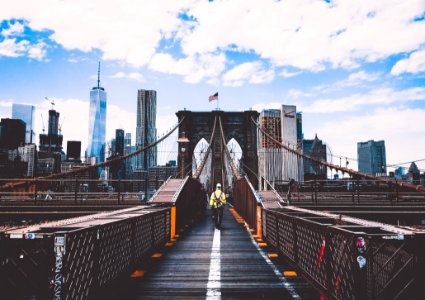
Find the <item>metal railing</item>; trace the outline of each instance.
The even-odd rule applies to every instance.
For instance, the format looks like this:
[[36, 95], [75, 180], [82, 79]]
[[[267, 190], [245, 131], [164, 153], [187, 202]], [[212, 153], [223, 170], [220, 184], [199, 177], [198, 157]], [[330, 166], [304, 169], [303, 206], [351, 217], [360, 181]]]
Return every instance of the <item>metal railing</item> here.
[[97, 217], [80, 218], [81, 221], [61, 226], [57, 223], [24, 229], [7, 231], [1, 234], [0, 244], [3, 249], [1, 258], [2, 294], [6, 299], [70, 299], [85, 299], [93, 294], [96, 290], [112, 281], [125, 271], [129, 271], [141, 258], [155, 247], [160, 245], [170, 238], [169, 225], [170, 213], [169, 208], [146, 210], [139, 207], [124, 210]]
[[[394, 184], [383, 183], [379, 181], [354, 179], [345, 178], [340, 180], [314, 180], [296, 183], [292, 188], [292, 192], [291, 203], [302, 205], [307, 204], [313, 204], [317, 205], [324, 204], [328, 204], [334, 202], [341, 204], [353, 204], [384, 203], [399, 204], [416, 202], [425, 204], [425, 193], [420, 191], [413, 191], [408, 188], [399, 187], [400, 182], [394, 180]], [[282, 197], [286, 198], [290, 183], [281, 181], [277, 181], [269, 184], [275, 188]]]
[[315, 212], [298, 211], [288, 208], [279, 210], [264, 209], [262, 213], [264, 239], [287, 257], [302, 273], [307, 280], [329, 299], [420, 299], [413, 297], [420, 291], [424, 294], [423, 279], [423, 270], [425, 254], [424, 241], [424, 235], [410, 230], [404, 230], [389, 225], [379, 226], [372, 222], [367, 226], [367, 222], [363, 225], [323, 214], [323, 216]]
[[16, 229], [4, 229], [0, 234], [0, 299], [87, 299], [93, 297], [97, 291], [133, 269], [143, 258], [157, 247], [162, 245], [172, 237], [172, 230], [190, 222], [205, 209], [205, 198], [202, 199], [201, 184], [190, 178], [184, 182], [182, 187], [174, 191], [173, 202], [169, 204], [177, 206], [177, 220], [171, 216], [173, 208], [164, 205], [138, 206], [120, 210], [53, 222]]
[[[419, 299], [425, 292], [425, 233], [417, 229], [401, 227], [339, 215], [288, 206], [280, 209], [271, 209], [266, 207], [279, 207], [281, 198], [275, 193], [275, 200], [277, 205], [270, 205], [273, 199], [261, 200], [261, 191], [258, 195], [249, 184], [248, 179], [244, 178], [235, 182], [235, 208], [250, 226], [266, 241], [287, 257], [310, 283], [328, 299]], [[263, 207], [260, 218], [255, 212], [260, 203]], [[261, 219], [261, 229], [256, 228], [257, 218]], [[268, 192], [268, 196], [273, 198], [273, 193]]]
[[[50, 203], [49, 202], [58, 204], [63, 203], [69, 203], [78, 204], [91, 203], [102, 200], [108, 202], [119, 204], [123, 204], [126, 202], [138, 202], [146, 200], [145, 190], [148, 190], [148, 199], [166, 180], [156, 178], [152, 180], [142, 179], [138, 180], [134, 179], [128, 180], [124, 179], [120, 180], [116, 179], [105, 180], [76, 178], [64, 178], [62, 179], [39, 179], [35, 181], [31, 181], [27, 186], [11, 191], [0, 191], [0, 202], [6, 203], [17, 202]], [[10, 182], [23, 182], [25, 179], [15, 179]]]
[[252, 228], [257, 229], [257, 207], [260, 203], [260, 199], [253, 187], [246, 176], [236, 180], [234, 184], [233, 195], [233, 200], [234, 206], [236, 210], [245, 220]]

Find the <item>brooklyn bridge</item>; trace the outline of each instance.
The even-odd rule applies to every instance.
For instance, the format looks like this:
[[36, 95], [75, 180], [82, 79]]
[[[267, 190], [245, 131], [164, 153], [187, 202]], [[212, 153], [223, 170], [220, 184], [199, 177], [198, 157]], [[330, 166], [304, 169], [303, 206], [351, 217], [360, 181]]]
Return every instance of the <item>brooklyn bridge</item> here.
[[[231, 112], [217, 110], [210, 112], [196, 112], [184, 110], [177, 112], [178, 122], [170, 131], [155, 142], [130, 154], [113, 158], [102, 163], [43, 177], [6, 181], [0, 187], [0, 299], [272, 299], [422, 299], [425, 294], [425, 190], [423, 186], [370, 175], [308, 155], [276, 138], [259, 121], [259, 113], [255, 111]], [[162, 180], [155, 179], [155, 192], [148, 200], [147, 192], [142, 200], [139, 192], [134, 192], [134, 184], [144, 187], [150, 181], [136, 183], [118, 178], [107, 179], [114, 189], [105, 191], [98, 188], [98, 180], [90, 180], [88, 174], [105, 168], [118, 169], [129, 160], [171, 140], [178, 145], [177, 174]], [[268, 171], [280, 167], [282, 160], [287, 174], [296, 174], [304, 164], [309, 163], [316, 169], [329, 170], [341, 175], [338, 181], [313, 179], [306, 182], [294, 175], [291, 180], [275, 181]], [[208, 203], [208, 198], [216, 183], [221, 183], [228, 199], [221, 230], [214, 227]], [[258, 138], [266, 139], [272, 150], [263, 154], [258, 148]], [[232, 141], [241, 147], [239, 155], [227, 145]], [[200, 152], [197, 147], [202, 141], [206, 146]]]

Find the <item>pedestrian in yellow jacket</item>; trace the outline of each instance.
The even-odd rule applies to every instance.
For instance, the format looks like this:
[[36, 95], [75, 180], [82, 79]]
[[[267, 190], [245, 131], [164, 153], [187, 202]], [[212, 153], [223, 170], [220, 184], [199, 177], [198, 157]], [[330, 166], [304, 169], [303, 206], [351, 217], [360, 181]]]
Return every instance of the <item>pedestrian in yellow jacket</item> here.
[[226, 199], [226, 197], [221, 188], [221, 184], [217, 182], [216, 189], [211, 195], [210, 201], [210, 205], [213, 210], [214, 217], [215, 223], [215, 227], [220, 230], [222, 221], [223, 215], [224, 206], [227, 204]]

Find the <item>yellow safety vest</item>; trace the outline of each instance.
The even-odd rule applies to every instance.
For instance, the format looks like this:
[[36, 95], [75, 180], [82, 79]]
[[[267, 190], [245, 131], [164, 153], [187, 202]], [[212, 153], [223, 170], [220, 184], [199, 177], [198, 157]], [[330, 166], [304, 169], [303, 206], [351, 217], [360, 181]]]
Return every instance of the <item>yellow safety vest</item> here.
[[[226, 205], [226, 198], [224, 193], [220, 190], [215, 190], [211, 195], [210, 202], [210, 206], [212, 206], [215, 208], [217, 208]], [[217, 193], [218, 192], [220, 193]]]

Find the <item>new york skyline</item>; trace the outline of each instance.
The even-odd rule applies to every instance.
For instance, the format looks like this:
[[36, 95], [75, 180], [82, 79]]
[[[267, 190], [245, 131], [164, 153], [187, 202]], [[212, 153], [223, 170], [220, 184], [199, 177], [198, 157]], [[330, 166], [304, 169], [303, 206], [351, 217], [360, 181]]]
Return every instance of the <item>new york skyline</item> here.
[[[425, 2], [416, 0], [404, 1], [279, 1], [126, 1], [116, 5], [106, 1], [65, 2], [53, 0], [37, 4], [27, 0], [12, 3], [1, 1], [0, 26], [0, 118], [11, 117], [12, 102], [36, 105], [35, 128], [37, 135], [41, 133], [41, 111], [46, 120], [50, 102], [43, 97], [53, 98], [63, 121], [62, 130], [65, 140], [81, 140], [83, 152], [87, 145], [89, 92], [96, 82], [97, 61], [102, 60], [102, 84], [108, 92], [107, 141], [112, 138], [118, 127], [135, 136], [137, 89], [157, 90], [157, 125], [159, 135], [176, 122], [175, 112], [184, 109], [208, 111], [215, 109], [216, 103], [208, 103], [208, 96], [218, 91], [221, 110], [237, 110], [277, 108], [282, 104], [295, 105], [303, 114], [304, 137], [311, 140], [316, 132], [336, 155], [356, 158], [357, 142], [371, 140], [385, 140], [388, 164], [423, 159], [425, 151], [424, 128], [422, 123], [425, 118]], [[425, 164], [421, 161], [418, 166], [425, 170]]]

